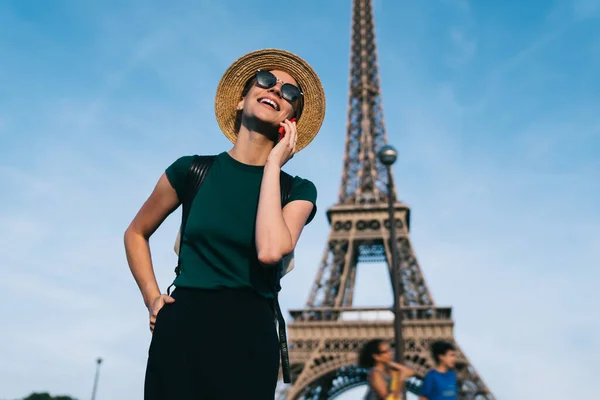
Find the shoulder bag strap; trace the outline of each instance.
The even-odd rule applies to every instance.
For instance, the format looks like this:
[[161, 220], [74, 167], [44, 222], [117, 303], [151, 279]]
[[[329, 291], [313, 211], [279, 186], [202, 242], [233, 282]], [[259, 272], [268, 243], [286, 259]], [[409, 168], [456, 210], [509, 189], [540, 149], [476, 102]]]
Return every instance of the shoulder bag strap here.
[[[285, 320], [282, 313], [278, 299], [278, 294], [280, 287], [281, 269], [278, 265], [272, 268], [273, 278], [274, 302], [274, 309], [278, 327], [278, 334], [279, 338], [281, 362], [283, 379], [284, 383], [291, 383], [291, 373], [290, 368], [288, 347], [286, 333], [286, 327]], [[281, 203], [282, 209], [290, 198], [293, 180], [292, 176], [282, 171], [280, 175], [280, 183]]]

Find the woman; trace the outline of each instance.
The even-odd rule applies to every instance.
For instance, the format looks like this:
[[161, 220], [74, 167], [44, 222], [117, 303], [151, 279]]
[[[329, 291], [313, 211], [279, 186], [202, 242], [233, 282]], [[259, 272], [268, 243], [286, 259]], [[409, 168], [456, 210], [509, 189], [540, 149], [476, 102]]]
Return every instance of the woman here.
[[154, 275], [149, 246], [149, 238], [161, 224], [181, 203], [186, 187], [186, 176], [192, 162], [192, 156], [181, 157], [169, 166], [125, 233], [125, 245], [129, 265], [149, 312], [150, 329], [153, 333], [146, 370], [145, 399], [273, 399], [279, 370], [279, 341], [276, 333], [274, 307], [277, 289], [272, 284], [273, 268], [280, 266], [282, 258], [293, 251], [304, 226], [312, 220], [316, 211], [316, 187], [308, 180], [294, 176], [287, 201], [281, 205], [280, 175], [285, 173], [280, 169], [317, 135], [324, 117], [325, 97], [320, 80], [311, 67], [298, 56], [281, 50], [266, 49], [247, 54], [236, 61], [227, 69], [217, 88], [215, 107], [217, 121], [223, 133], [234, 143], [233, 148], [216, 156], [191, 206], [179, 250], [179, 273], [174, 282], [175, 289], [171, 296], [161, 293]]
[[389, 345], [383, 339], [373, 339], [365, 344], [362, 349], [359, 356], [359, 366], [363, 368], [369, 369], [368, 378], [368, 389], [364, 399], [367, 400], [397, 400], [401, 399], [401, 393], [404, 386], [404, 380], [413, 375], [413, 371], [411, 369], [392, 361], [393, 351]]

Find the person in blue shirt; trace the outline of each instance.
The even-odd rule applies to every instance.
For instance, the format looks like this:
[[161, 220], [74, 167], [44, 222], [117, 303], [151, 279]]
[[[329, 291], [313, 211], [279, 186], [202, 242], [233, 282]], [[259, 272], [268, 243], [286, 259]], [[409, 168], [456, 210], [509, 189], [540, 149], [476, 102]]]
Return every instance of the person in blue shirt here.
[[454, 370], [456, 359], [456, 348], [449, 342], [440, 340], [431, 344], [431, 354], [436, 364], [435, 368], [431, 370], [425, 375], [423, 384], [420, 393], [420, 400], [458, 400], [458, 385], [456, 372]]

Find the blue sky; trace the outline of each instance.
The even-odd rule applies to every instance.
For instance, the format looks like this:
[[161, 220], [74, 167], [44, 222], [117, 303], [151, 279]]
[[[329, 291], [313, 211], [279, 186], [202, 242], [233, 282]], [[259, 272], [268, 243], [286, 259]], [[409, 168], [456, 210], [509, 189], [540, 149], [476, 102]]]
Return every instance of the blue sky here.
[[[351, 1], [336, 0], [274, 3], [190, 1], [8, 1], [0, 2], [0, 243], [0, 290], [6, 299], [0, 303], [4, 323], [0, 333], [0, 399], [16, 399], [36, 390], [87, 398], [91, 393], [96, 356], [104, 357], [97, 400], [140, 399], [148, 342], [147, 313], [125, 262], [122, 233], [166, 166], [183, 154], [212, 154], [230, 148], [214, 121], [213, 98], [218, 79], [229, 64], [245, 52], [264, 47], [284, 48], [304, 56], [321, 76], [327, 95], [327, 115], [319, 137], [287, 166], [288, 171], [313, 180], [319, 191], [319, 215], [305, 230], [297, 249], [297, 268], [284, 280], [283, 307], [296, 309], [304, 304], [329, 232], [324, 211], [338, 199], [347, 111]], [[600, 349], [597, 314], [600, 248], [600, 121], [594, 113], [600, 106], [600, 0], [478, 2], [463, 0], [410, 1], [374, 0], [383, 101], [389, 141], [400, 150], [394, 170], [399, 196], [412, 207], [412, 242], [436, 303], [454, 306], [456, 339], [498, 398], [526, 399], [592, 398]], [[382, 265], [360, 265], [356, 297], [357, 305], [389, 305], [392, 297]], [[159, 230], [151, 241], [158, 278], [163, 289], [170, 283], [175, 259], [172, 247], [179, 220], [177, 212]], [[357, 391], [344, 399], [359, 398]]]

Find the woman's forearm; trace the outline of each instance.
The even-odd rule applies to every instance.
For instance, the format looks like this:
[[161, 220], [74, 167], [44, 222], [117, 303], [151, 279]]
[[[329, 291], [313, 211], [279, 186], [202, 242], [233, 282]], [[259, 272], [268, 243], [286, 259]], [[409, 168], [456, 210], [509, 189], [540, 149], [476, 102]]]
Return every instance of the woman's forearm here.
[[391, 368], [402, 373], [404, 378], [406, 378], [411, 376], [415, 373], [412, 369], [401, 364], [393, 361], [392, 361], [388, 364], [390, 368]]
[[134, 278], [142, 294], [145, 305], [148, 307], [154, 299], [160, 296], [160, 291], [153, 269], [148, 239], [141, 234], [130, 229], [125, 231], [124, 240], [128, 264]]
[[268, 162], [265, 166], [261, 186], [258, 205], [255, 236], [256, 236], [256, 245], [259, 261], [264, 264], [273, 264], [279, 261], [284, 256], [292, 252], [293, 248], [292, 237], [283, 217], [281, 201], [280, 176], [281, 169], [277, 164]]

